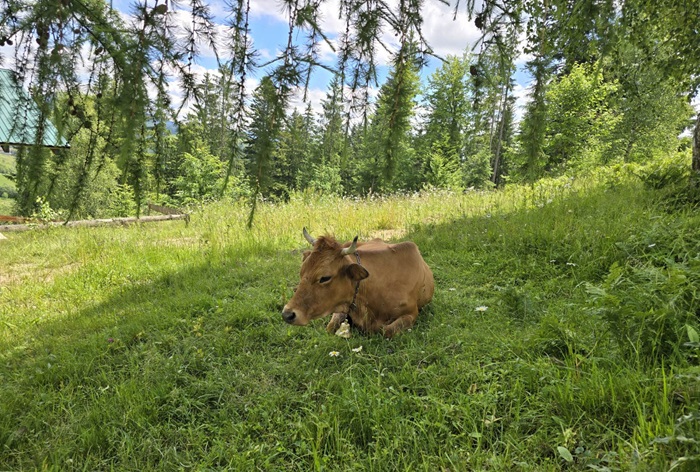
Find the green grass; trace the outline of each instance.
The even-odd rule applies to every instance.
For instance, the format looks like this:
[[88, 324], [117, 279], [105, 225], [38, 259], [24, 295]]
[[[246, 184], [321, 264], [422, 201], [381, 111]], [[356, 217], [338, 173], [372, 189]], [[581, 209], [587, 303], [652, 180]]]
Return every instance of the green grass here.
[[4, 198], [0, 197], [0, 215], [11, 215], [13, 214], [14, 204], [15, 203], [14, 199]]
[[7, 155], [0, 152], [0, 174], [11, 174], [15, 172], [16, 168], [16, 161], [14, 156]]
[[[551, 181], [498, 193], [433, 194], [366, 201], [300, 197], [286, 204], [261, 206], [253, 230], [245, 230], [246, 207], [221, 202], [196, 211], [189, 226], [177, 222], [121, 228], [55, 229], [13, 234], [0, 244], [0, 470], [204, 470], [654, 470], [696, 470], [699, 451], [697, 350], [691, 331], [698, 330], [700, 265], [700, 215], [679, 193], [646, 189], [640, 182], [612, 172], [607, 178]], [[435, 274], [437, 293], [412, 330], [391, 340], [356, 333], [348, 340], [326, 334], [322, 320], [304, 328], [285, 326], [279, 312], [297, 282], [304, 225], [317, 235], [329, 231], [344, 239], [386, 230], [417, 243]]]
[[14, 182], [7, 178], [5, 174], [14, 174], [16, 165], [14, 157], [0, 153], [0, 215], [11, 215], [14, 207], [14, 200], [9, 198], [3, 198], [3, 194], [7, 193], [9, 195], [16, 193], [16, 186]]

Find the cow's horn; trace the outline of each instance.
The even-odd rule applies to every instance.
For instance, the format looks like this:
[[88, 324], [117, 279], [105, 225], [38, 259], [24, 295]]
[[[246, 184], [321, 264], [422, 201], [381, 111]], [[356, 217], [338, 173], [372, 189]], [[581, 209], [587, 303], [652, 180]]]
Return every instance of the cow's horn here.
[[350, 247], [342, 249], [342, 255], [348, 255], [353, 254], [356, 252], [357, 248], [357, 244], [358, 236], [356, 236], [353, 241]]
[[303, 229], [303, 234], [306, 240], [312, 245], [314, 245], [315, 241], [316, 241], [308, 232], [305, 226]]

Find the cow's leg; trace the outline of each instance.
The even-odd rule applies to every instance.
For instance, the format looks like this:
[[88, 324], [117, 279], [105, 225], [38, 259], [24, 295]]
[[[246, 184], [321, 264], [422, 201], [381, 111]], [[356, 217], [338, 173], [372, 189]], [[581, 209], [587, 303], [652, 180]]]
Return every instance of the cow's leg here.
[[333, 313], [330, 321], [327, 325], [326, 329], [329, 334], [334, 334], [339, 328], [342, 323], [348, 316], [344, 313]]
[[418, 313], [417, 307], [413, 312], [403, 315], [396, 319], [392, 322], [384, 326], [383, 330], [382, 330], [385, 337], [390, 338], [396, 334], [404, 330], [411, 328], [417, 319]]

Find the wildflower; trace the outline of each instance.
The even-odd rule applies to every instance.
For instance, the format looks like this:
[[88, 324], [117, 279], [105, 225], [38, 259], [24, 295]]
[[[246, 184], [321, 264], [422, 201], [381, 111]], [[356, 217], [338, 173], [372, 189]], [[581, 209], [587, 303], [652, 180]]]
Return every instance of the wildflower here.
[[353, 352], [358, 353], [362, 351], [363, 347], [364, 346], [360, 346], [356, 348], [353, 348], [352, 350]]
[[456, 288], [452, 287], [447, 290], [451, 291], [456, 291]]
[[649, 244], [648, 247], [648, 248], [652, 248], [656, 246], [656, 243], [651, 243], [653, 244]]
[[329, 356], [334, 357], [338, 357], [340, 354], [340, 352], [336, 351], [331, 351], [330, 353], [329, 351]]
[[574, 267], [578, 265], [576, 263], [568, 262], [565, 264], [568, 266], [574, 266]]
[[109, 343], [113, 343], [114, 342], [114, 338], [111, 338], [111, 337], [107, 339], [108, 344]]
[[481, 305], [483, 306], [477, 306], [475, 309], [475, 311], [479, 312], [483, 312], [487, 311], [488, 308], [489, 307]]

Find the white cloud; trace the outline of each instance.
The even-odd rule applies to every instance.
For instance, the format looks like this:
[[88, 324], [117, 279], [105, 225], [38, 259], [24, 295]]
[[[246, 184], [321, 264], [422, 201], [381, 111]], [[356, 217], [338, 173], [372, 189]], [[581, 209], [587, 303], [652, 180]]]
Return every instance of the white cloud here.
[[517, 123], [521, 121], [524, 115], [526, 106], [529, 101], [530, 88], [534, 85], [534, 81], [532, 81], [525, 85], [520, 84], [516, 84], [513, 89], [512, 94], [515, 98], [514, 113], [514, 121]]
[[250, 15], [254, 17], [269, 16], [286, 23], [289, 19], [285, 11], [281, 8], [278, 0], [250, 0]]
[[428, 2], [423, 9], [424, 24], [422, 29], [424, 36], [436, 54], [442, 57], [449, 55], [461, 56], [467, 48], [471, 49], [481, 35], [481, 31], [475, 26], [473, 21], [469, 21], [465, 13], [459, 12], [454, 20], [454, 12], [452, 7], [438, 2]]
[[290, 101], [290, 111], [295, 110], [300, 113], [304, 113], [307, 107], [307, 104], [310, 103], [313, 111], [317, 116], [322, 112], [321, 100], [325, 98], [326, 94], [326, 90], [316, 88], [316, 89], [309, 88], [306, 92], [307, 99], [306, 102], [303, 101], [304, 97], [304, 90], [300, 87], [293, 95]]

